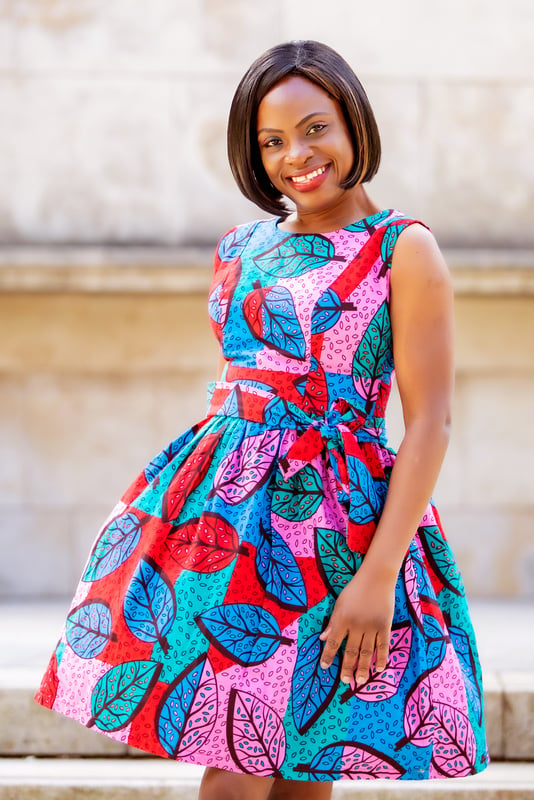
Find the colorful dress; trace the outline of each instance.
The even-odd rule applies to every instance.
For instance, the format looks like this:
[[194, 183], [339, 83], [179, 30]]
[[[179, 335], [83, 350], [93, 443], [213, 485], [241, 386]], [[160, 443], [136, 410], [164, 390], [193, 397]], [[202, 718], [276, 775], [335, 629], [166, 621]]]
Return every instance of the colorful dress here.
[[361, 565], [383, 507], [395, 454], [385, 443], [384, 416], [393, 369], [389, 304], [391, 255], [399, 233], [413, 222], [394, 211], [383, 211], [330, 234], [313, 235], [282, 232], [275, 219], [261, 220], [232, 229], [219, 242], [209, 303], [210, 318], [228, 364], [221, 381], [211, 385], [207, 417], [159, 452], [127, 491], [100, 532], [87, 563], [61, 636], [36, 697], [38, 702], [112, 738], [161, 756], [248, 774], [300, 780], [415, 779], [467, 776], [485, 768], [488, 758], [484, 733], [481, 672], [461, 579], [434, 507], [430, 503], [407, 551], [398, 579], [389, 660], [386, 670], [357, 688], [340, 682], [341, 652], [326, 671], [319, 666], [322, 633], [337, 597]]

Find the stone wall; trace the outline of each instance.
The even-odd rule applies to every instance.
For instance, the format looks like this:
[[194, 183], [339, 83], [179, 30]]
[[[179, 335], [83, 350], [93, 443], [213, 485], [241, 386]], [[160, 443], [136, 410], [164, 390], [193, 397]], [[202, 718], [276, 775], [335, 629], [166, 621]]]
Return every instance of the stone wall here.
[[[379, 205], [394, 206], [429, 223], [449, 253], [457, 292], [458, 366], [453, 438], [436, 497], [472, 594], [524, 597], [534, 592], [534, 482], [530, 465], [534, 444], [530, 419], [534, 405], [534, 162], [531, 151], [534, 122], [534, 4], [529, 0], [457, 0], [430, 4], [421, 0], [383, 0], [378, 6], [343, 0], [281, 0], [153, 0], [146, 8], [121, 0], [0, 0], [0, 435], [2, 446], [0, 466], [0, 597], [46, 597], [70, 595], [97, 528], [126, 485], [160, 447], [203, 413], [205, 383], [213, 377], [217, 355], [204, 310], [209, 274], [210, 252], [183, 247], [211, 246], [226, 228], [259, 213], [237, 193], [225, 160], [225, 123], [235, 85], [253, 57], [272, 44], [291, 38], [316, 38], [335, 46], [351, 62], [367, 87], [382, 133], [385, 156], [370, 192]], [[401, 437], [398, 405], [391, 410], [392, 440]]]
[[129, 0], [0, 0], [0, 242], [152, 242], [172, 244], [211, 242], [227, 227], [258, 212], [237, 194], [225, 162], [225, 120], [236, 81], [253, 58], [269, 45], [291, 38], [317, 37], [339, 49], [361, 75], [376, 110], [384, 141], [384, 163], [372, 189], [378, 204], [398, 207], [431, 223], [443, 244], [510, 247], [534, 245], [534, 162], [531, 143], [534, 120], [534, 7], [531, 0], [456, 0], [430, 4], [424, 0], [382, 0], [380, 5], [334, 0], [326, 8], [323, 0], [224, 0], [151, 0], [150, 8], [135, 7]]

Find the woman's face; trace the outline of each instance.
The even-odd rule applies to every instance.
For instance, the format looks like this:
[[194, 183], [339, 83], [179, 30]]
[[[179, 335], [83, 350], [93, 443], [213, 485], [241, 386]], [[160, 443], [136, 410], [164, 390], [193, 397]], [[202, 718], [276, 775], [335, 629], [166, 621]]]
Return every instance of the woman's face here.
[[298, 213], [310, 215], [323, 213], [343, 205], [347, 192], [339, 186], [352, 169], [354, 157], [351, 139], [339, 104], [319, 86], [300, 76], [290, 76], [279, 83], [264, 97], [259, 106], [257, 117], [257, 137], [263, 165], [268, 177], [273, 185], [296, 205]]

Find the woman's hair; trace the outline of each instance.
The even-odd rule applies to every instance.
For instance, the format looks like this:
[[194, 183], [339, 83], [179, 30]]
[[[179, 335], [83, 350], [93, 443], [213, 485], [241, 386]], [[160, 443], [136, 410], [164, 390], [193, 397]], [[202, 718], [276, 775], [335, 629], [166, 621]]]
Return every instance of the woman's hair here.
[[354, 161], [351, 171], [341, 185], [345, 189], [370, 180], [378, 170], [381, 153], [380, 139], [377, 124], [366, 93], [351, 67], [337, 52], [325, 44], [311, 40], [285, 42], [271, 48], [253, 62], [238, 85], [230, 109], [227, 133], [228, 158], [233, 175], [241, 192], [259, 207], [272, 214], [286, 216], [289, 212], [283, 202], [282, 195], [271, 183], [263, 167], [257, 136], [256, 124], [258, 108], [265, 95], [284, 78], [295, 75], [305, 78], [321, 88], [340, 105], [353, 145]]

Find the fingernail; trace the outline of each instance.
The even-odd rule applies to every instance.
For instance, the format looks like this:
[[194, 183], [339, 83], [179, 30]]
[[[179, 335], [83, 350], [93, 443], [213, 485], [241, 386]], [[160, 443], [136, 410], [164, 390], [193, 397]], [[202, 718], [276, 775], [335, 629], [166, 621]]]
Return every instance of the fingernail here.
[[341, 677], [341, 681], [346, 684], [349, 684], [350, 682], [350, 677], [342, 675]]
[[328, 669], [328, 664], [325, 664], [327, 663], [321, 661], [320, 663], [320, 667], [324, 670]]

